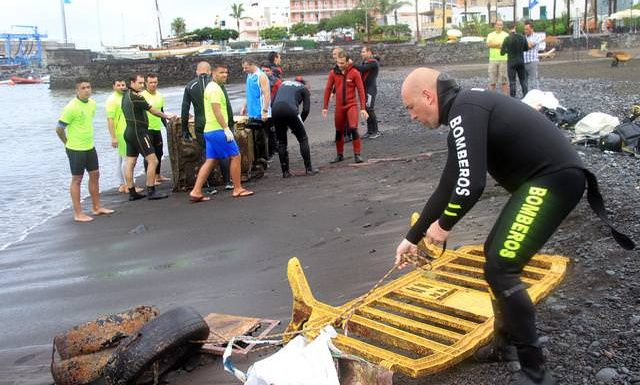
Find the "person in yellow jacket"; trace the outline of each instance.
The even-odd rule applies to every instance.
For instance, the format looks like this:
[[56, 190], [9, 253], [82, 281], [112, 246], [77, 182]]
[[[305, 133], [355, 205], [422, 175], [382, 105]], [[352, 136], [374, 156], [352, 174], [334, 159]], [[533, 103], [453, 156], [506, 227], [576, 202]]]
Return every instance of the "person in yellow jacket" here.
[[115, 79], [112, 84], [113, 92], [107, 99], [105, 103], [105, 107], [107, 119], [107, 125], [111, 139], [111, 143], [112, 147], [117, 149], [117, 160], [116, 174], [120, 183], [118, 191], [122, 193], [128, 193], [128, 189], [126, 184], [124, 167], [127, 163], [122, 160], [126, 157], [126, 144], [124, 140], [124, 133], [126, 126], [126, 122], [121, 107], [123, 92], [126, 88], [126, 82], [124, 78], [121, 79]]
[[[147, 112], [149, 127], [148, 126], [149, 136], [152, 142], [158, 162], [156, 169], [156, 178], [155, 183], [156, 185], [169, 180], [169, 178], [161, 175], [161, 162], [163, 154], [163, 140], [161, 130], [163, 126], [166, 128], [166, 120]], [[146, 88], [141, 94], [145, 99], [149, 105], [158, 110], [164, 112], [165, 98], [163, 94], [158, 89], [158, 75], [150, 73], [145, 76], [145, 84]], [[144, 165], [146, 172], [148, 165], [146, 159]]]
[[496, 90], [497, 84], [500, 84], [502, 94], [509, 95], [507, 72], [507, 62], [508, 58], [506, 54], [502, 55], [501, 52], [502, 44], [509, 34], [503, 30], [503, 24], [502, 20], [497, 20], [495, 24], [495, 31], [489, 33], [486, 39], [486, 44], [489, 49], [489, 65], [488, 69], [489, 77], [489, 89], [493, 91]]
[[94, 133], [93, 120], [97, 106], [95, 100], [90, 98], [92, 89], [89, 80], [80, 77], [76, 82], [76, 96], [63, 109], [56, 128], [56, 133], [64, 145], [69, 161], [72, 177], [70, 187], [70, 193], [72, 201], [74, 220], [78, 222], [88, 222], [94, 219], [83, 212], [81, 202], [81, 184], [85, 170], [89, 173], [89, 181], [88, 185], [92, 203], [92, 214], [97, 216], [112, 214], [114, 210], [106, 208], [101, 205], [99, 193], [99, 169], [98, 158], [94, 143]]

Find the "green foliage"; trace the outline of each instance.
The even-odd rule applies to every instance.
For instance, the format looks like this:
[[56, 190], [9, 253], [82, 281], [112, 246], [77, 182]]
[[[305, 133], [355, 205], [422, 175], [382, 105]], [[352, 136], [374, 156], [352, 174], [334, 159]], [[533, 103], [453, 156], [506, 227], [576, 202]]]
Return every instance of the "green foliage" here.
[[265, 28], [260, 30], [259, 33], [260, 38], [264, 40], [280, 40], [287, 39], [289, 35], [288, 35], [286, 27], [273, 27]]
[[484, 23], [473, 20], [475, 21], [470, 21], [465, 24], [461, 29], [464, 36], [486, 36], [495, 29], [494, 27], [488, 23]]
[[[364, 26], [365, 22], [365, 11], [362, 9], [353, 9], [338, 13], [332, 18], [328, 19], [324, 27], [328, 31], [340, 28], [355, 28], [358, 26]], [[374, 17], [369, 17], [368, 20], [371, 28], [374, 21]]]
[[373, 28], [371, 32], [375, 35], [378, 35], [373, 37], [377, 40], [404, 40], [405, 37], [409, 37], [413, 34], [408, 24], [399, 24], [397, 25], [380, 25]]
[[330, 19], [325, 18], [319, 20], [317, 26], [317, 30], [320, 31], [330, 31], [330, 29], [328, 29], [327, 24]]
[[183, 35], [186, 31], [186, 26], [185, 19], [181, 17], [175, 17], [171, 23], [171, 29], [174, 35], [175, 36], [179, 36]]
[[238, 36], [238, 32], [234, 30], [215, 28], [207, 27], [202, 28], [194, 30], [188, 33], [183, 36], [182, 40], [187, 41], [227, 41], [231, 39], [236, 39]]
[[311, 36], [315, 35], [318, 31], [318, 25], [314, 24], [309, 24], [302, 22], [294, 24], [290, 27], [290, 32], [291, 34], [299, 37], [307, 35]]
[[231, 42], [227, 45], [231, 48], [234, 49], [245, 49], [250, 47], [251, 46], [251, 42], [249, 41], [239, 41], [235, 42]]
[[312, 40], [306, 39], [299, 39], [301, 40], [289, 41], [285, 45], [290, 48], [293, 47], [302, 47], [305, 49], [310, 49], [317, 48], [318, 44], [318, 43]]

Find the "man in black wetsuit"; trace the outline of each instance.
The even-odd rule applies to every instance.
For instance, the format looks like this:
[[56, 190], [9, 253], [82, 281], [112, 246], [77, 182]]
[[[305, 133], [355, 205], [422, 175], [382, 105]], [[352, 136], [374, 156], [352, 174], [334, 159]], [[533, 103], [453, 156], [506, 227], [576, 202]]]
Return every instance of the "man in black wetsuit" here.
[[[197, 141], [200, 145], [202, 150], [202, 158], [206, 160], [205, 141], [203, 132], [206, 122], [204, 108], [204, 91], [208, 83], [212, 81], [210, 64], [206, 61], [202, 61], [197, 64], [196, 71], [196, 77], [187, 83], [183, 95], [181, 113], [181, 124], [183, 136], [186, 140], [191, 140], [191, 135], [188, 128], [189, 114], [190, 108], [193, 103], [194, 119], [194, 129]], [[225, 185], [225, 190], [229, 190], [234, 189], [230, 179], [230, 162], [228, 158], [218, 160]], [[208, 194], [216, 194], [215, 183], [213, 177], [211, 173], [207, 183], [209, 186]], [[230, 126], [233, 131], [233, 125]]]
[[523, 35], [516, 32], [515, 22], [508, 22], [507, 27], [509, 31], [509, 36], [504, 41], [500, 52], [501, 55], [508, 54], [507, 67], [510, 92], [510, 96], [515, 97], [517, 93], [516, 76], [517, 74], [522, 90], [523, 97], [527, 94], [528, 90], [527, 75], [525, 69], [523, 52], [529, 49], [527, 40]]
[[367, 132], [361, 137], [364, 138], [375, 139], [381, 136], [379, 132], [377, 118], [375, 114], [375, 102], [377, 94], [377, 78], [379, 70], [379, 64], [378, 60], [373, 54], [370, 47], [364, 45], [361, 49], [362, 64], [354, 64], [354, 67], [361, 73], [366, 95], [366, 110], [368, 114], [367, 123]]
[[[289, 167], [289, 159], [287, 147], [287, 128], [290, 128], [292, 132], [296, 137], [300, 146], [300, 151], [305, 165], [306, 175], [314, 175], [318, 172], [312, 168], [309, 143], [303, 122], [305, 121], [310, 111], [310, 93], [303, 78], [297, 77], [295, 81], [286, 81], [281, 84], [273, 102], [272, 111], [272, 116], [275, 126], [278, 145], [278, 152], [284, 179], [292, 176]], [[302, 102], [303, 108], [299, 116], [298, 107]]]
[[137, 192], [134, 186], [133, 173], [138, 155], [142, 155], [148, 165], [146, 175], [147, 199], [152, 200], [167, 198], [167, 194], [158, 193], [155, 188], [156, 174], [156, 167], [159, 161], [155, 154], [155, 150], [148, 131], [148, 112], [163, 119], [174, 119], [176, 114], [167, 114], [151, 106], [140, 93], [144, 90], [145, 85], [144, 76], [140, 74], [135, 74], [129, 78], [128, 88], [123, 92], [122, 109], [126, 122], [126, 127], [124, 136], [126, 144], [127, 165], [125, 176], [129, 190], [129, 201], [137, 200], [146, 196]]
[[608, 221], [595, 177], [584, 166], [576, 151], [549, 120], [525, 104], [499, 94], [478, 89], [461, 90], [454, 80], [430, 68], [420, 68], [413, 71], [403, 83], [401, 95], [411, 118], [430, 128], [436, 128], [443, 124], [449, 126], [448, 145], [448, 159], [438, 186], [426, 204], [418, 220], [398, 247], [396, 253], [396, 264], [401, 264], [403, 253], [417, 254], [416, 244], [424, 237], [428, 243], [443, 246], [452, 228], [477, 202], [485, 186], [487, 172], [512, 195], [500, 214], [484, 245], [485, 262], [484, 273], [494, 299], [495, 342], [477, 351], [476, 357], [484, 361], [519, 361], [521, 370], [511, 385], [556, 384], [546, 365], [536, 332], [534, 307], [520, 276], [525, 265], [552, 235], [561, 222], [581, 199], [587, 182], [589, 201], [593, 209], [611, 229], [614, 239], [624, 248], [630, 249], [636, 246], [627, 236], [616, 231]]

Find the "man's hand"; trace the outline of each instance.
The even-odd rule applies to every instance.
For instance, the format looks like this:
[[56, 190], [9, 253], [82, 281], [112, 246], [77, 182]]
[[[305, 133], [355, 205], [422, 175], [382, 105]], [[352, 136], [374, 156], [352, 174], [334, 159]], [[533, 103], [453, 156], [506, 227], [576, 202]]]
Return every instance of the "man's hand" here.
[[328, 110], [327, 109], [323, 109], [322, 112], [323, 119], [324, 118], [326, 119], [328, 114]]
[[117, 138], [113, 137], [111, 139], [111, 144], [113, 148], [117, 148], [118, 146], [118, 142]]
[[366, 110], [360, 110], [360, 114], [363, 119], [366, 120], [368, 119], [369, 115]]
[[263, 110], [261, 113], [261, 117], [262, 121], [267, 121], [268, 119], [268, 112]]
[[398, 269], [402, 269], [407, 266], [407, 263], [401, 263], [402, 259], [402, 255], [406, 253], [413, 254], [418, 254], [418, 250], [417, 246], [413, 244], [406, 239], [404, 239], [399, 245], [396, 250], [395, 263], [398, 267]]
[[177, 115], [175, 113], [171, 113], [169, 114], [165, 114], [165, 119], [169, 120], [173, 120], [177, 118]]
[[443, 229], [440, 227], [438, 220], [435, 220], [429, 227], [426, 233], [426, 237], [427, 242], [434, 245], [439, 246], [443, 245], [447, 239], [450, 232]]
[[224, 129], [225, 137], [226, 135], [227, 142], [232, 142], [234, 140], [234, 136], [230, 129], [228, 127]]
[[246, 115], [247, 110], [246, 105], [243, 105], [243, 106], [240, 111], [240, 115], [244, 115], [242, 116]]

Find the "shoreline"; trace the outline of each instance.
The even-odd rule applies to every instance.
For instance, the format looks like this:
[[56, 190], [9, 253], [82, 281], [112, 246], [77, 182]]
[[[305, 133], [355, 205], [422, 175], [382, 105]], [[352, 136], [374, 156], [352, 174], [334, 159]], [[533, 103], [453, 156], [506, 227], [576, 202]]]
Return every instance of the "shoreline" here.
[[[0, 265], [3, 304], [0, 319], [5, 327], [0, 354], [0, 378], [12, 384], [42, 384], [51, 382], [48, 367], [51, 353], [47, 344], [55, 334], [84, 321], [141, 304], [156, 305], [163, 311], [178, 305], [191, 305], [204, 315], [213, 312], [281, 319], [283, 329], [290, 318], [291, 296], [285, 273], [288, 257], [299, 256], [314, 294], [322, 301], [336, 306], [368, 290], [390, 266], [396, 245], [408, 229], [409, 213], [421, 210], [444, 165], [445, 130], [426, 130], [408, 119], [396, 96], [403, 78], [412, 68], [382, 68], [379, 84], [380, 96], [377, 109], [384, 137], [362, 142], [364, 159], [434, 153], [430, 159], [382, 163], [353, 168], [347, 164], [352, 155], [349, 143], [345, 147], [346, 162], [335, 166], [327, 163], [334, 156], [332, 119], [322, 120], [320, 113], [324, 74], [308, 75], [312, 85], [311, 115], [305, 124], [311, 140], [312, 162], [322, 170], [317, 176], [282, 179], [276, 158], [263, 179], [247, 184], [257, 195], [235, 200], [222, 191], [209, 202], [189, 204], [185, 193], [173, 193], [169, 200], [132, 202], [117, 198], [124, 194], [104, 192], [105, 203], [118, 203], [116, 214], [85, 224], [76, 224], [63, 212], [35, 230], [21, 242], [3, 250]], [[554, 299], [569, 308], [564, 311], [548, 310], [551, 303], [539, 306], [544, 335], [550, 335], [553, 363], [585, 359], [578, 348], [562, 355], [560, 333], [567, 331], [554, 324], [567, 319], [584, 299], [601, 294], [580, 284], [592, 279], [586, 257], [592, 257], [594, 270], [604, 265], [619, 272], [629, 254], [616, 250], [585, 207], [586, 198], [547, 247], [570, 255], [575, 263]], [[507, 194], [489, 182], [482, 199], [457, 227], [449, 246], [482, 243]], [[591, 75], [627, 77], [623, 83], [640, 76], [634, 62], [617, 72], [609, 72], [608, 63], [595, 61], [588, 65], [572, 66], [565, 64], [542, 67], [543, 80], [553, 79], [553, 86], [587, 87]], [[434, 384], [488, 384], [507, 375], [502, 367], [464, 364], [430, 378]], [[233, 378], [217, 366], [210, 365], [170, 377], [174, 384], [232, 383]], [[601, 188], [612, 211], [622, 202], [611, 198], [626, 193], [630, 202], [639, 202], [640, 190], [627, 190], [635, 180], [625, 181], [618, 187], [603, 183]], [[453, 67], [453, 75], [472, 87], [485, 78], [485, 68], [470, 69]], [[591, 237], [601, 240], [597, 250], [612, 261], [607, 262], [591, 256], [595, 251], [578, 245]], [[290, 139], [289, 148], [293, 171], [303, 168], [295, 139]], [[584, 82], [563, 80], [563, 73], [577, 70], [583, 71]], [[587, 322], [598, 315], [597, 308], [582, 310], [579, 322]], [[631, 172], [638, 161], [620, 157], [612, 158]], [[614, 222], [630, 226], [627, 213], [615, 211]], [[626, 279], [637, 282], [640, 269], [626, 268]], [[612, 327], [596, 320], [592, 324], [602, 336]], [[604, 307], [613, 317], [612, 323], [627, 321], [614, 310]], [[631, 361], [636, 356], [618, 351], [622, 360]], [[633, 372], [640, 372], [637, 362], [624, 364]], [[586, 156], [598, 159], [605, 156], [586, 150]], [[238, 367], [246, 367], [251, 359], [237, 361]], [[592, 94], [592, 105], [605, 105]], [[630, 312], [633, 306], [625, 303], [621, 311]], [[399, 383], [420, 383], [401, 377]], [[130, 233], [142, 224], [146, 231]]]

